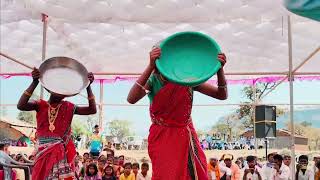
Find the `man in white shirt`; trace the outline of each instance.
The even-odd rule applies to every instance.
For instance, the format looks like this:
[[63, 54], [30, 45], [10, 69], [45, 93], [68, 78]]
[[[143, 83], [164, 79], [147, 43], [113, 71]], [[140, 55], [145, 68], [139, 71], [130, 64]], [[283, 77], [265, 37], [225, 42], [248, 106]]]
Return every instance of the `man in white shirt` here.
[[246, 159], [246, 160], [248, 164], [248, 166], [246, 167], [244, 167], [243, 180], [262, 180], [261, 172], [261, 168], [257, 166], [256, 159], [254, 156], [248, 156]]
[[289, 180], [291, 175], [290, 170], [290, 168], [283, 163], [283, 157], [280, 155], [276, 154], [276, 156], [275, 154], [273, 158], [274, 160], [274, 165], [273, 176], [273, 180]]
[[307, 168], [308, 164], [308, 156], [304, 155], [302, 155], [299, 157], [299, 161], [297, 166], [296, 177], [297, 180], [314, 180], [314, 175], [312, 171], [312, 170]]
[[268, 160], [267, 163], [262, 166], [262, 171], [261, 169], [263, 180], [270, 180], [272, 179], [272, 175], [274, 170], [273, 168], [274, 164], [274, 160], [273, 159], [274, 153], [270, 153], [269, 155], [268, 153], [267, 160]]
[[148, 163], [143, 163], [141, 166], [141, 172], [137, 174], [137, 176], [136, 180], [151, 180], [151, 176], [148, 175], [149, 165]]

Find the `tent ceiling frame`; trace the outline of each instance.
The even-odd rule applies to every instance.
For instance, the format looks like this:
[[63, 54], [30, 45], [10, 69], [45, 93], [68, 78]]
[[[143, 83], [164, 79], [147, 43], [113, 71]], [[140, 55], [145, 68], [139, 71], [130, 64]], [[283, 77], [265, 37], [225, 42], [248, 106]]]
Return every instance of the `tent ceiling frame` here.
[[[295, 68], [294, 69], [292, 72], [292, 78], [294, 78], [294, 76], [297, 70], [298, 70], [305, 64], [316, 54], [320, 51], [320, 46], [319, 46], [304, 60]], [[279, 82], [272, 88], [263, 96], [262, 96], [261, 100], [262, 99], [272, 92], [277, 87], [288, 78], [289, 78], [289, 74]]]

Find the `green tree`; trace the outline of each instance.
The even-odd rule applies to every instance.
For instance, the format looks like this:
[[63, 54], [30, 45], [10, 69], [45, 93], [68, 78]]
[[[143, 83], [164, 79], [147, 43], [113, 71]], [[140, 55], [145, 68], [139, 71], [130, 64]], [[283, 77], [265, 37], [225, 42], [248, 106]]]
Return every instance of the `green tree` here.
[[133, 134], [130, 127], [131, 125], [131, 123], [129, 121], [125, 120], [113, 120], [109, 123], [109, 127], [110, 133], [111, 135], [116, 137], [121, 140], [122, 138], [126, 136], [133, 135]]
[[[320, 149], [320, 128], [316, 128], [311, 126], [310, 123], [303, 121], [303, 122], [294, 124], [295, 132], [296, 135], [304, 136], [304, 137], [308, 138], [308, 143], [310, 150], [316, 150]], [[290, 132], [291, 130], [290, 122], [288, 120], [286, 123], [287, 130], [288, 129]]]
[[36, 124], [36, 117], [35, 112], [29, 111], [20, 111], [18, 114], [17, 119], [18, 119], [24, 122], [34, 125]]
[[312, 126], [312, 123], [307, 121], [304, 121], [299, 124], [305, 127], [309, 127]]
[[78, 119], [74, 119], [72, 122], [72, 131], [74, 136], [89, 135], [90, 132], [88, 128], [82, 120]]
[[87, 127], [90, 132], [92, 132], [94, 127], [94, 126], [99, 124], [98, 117], [97, 115], [92, 115], [87, 117], [87, 121], [86, 121], [87, 123]]
[[[244, 87], [242, 91], [244, 95], [245, 101], [240, 105], [236, 111], [236, 112], [244, 127], [245, 128], [253, 128], [253, 123], [254, 119], [253, 114], [254, 109], [251, 104], [254, 103], [255, 99], [254, 94], [254, 87], [252, 86], [246, 86], [248, 87]], [[276, 86], [276, 84], [274, 83], [257, 83], [255, 89], [256, 87], [256, 102], [260, 102], [264, 95], [270, 90]], [[277, 107], [277, 116], [279, 116], [285, 113], [285, 109]]]
[[229, 137], [228, 141], [231, 141], [233, 136], [236, 136], [243, 132], [241, 132], [240, 128], [241, 130], [241, 124], [238, 119], [237, 114], [231, 114], [227, 116], [226, 116], [219, 120], [217, 124], [212, 127], [212, 131], [215, 133], [217, 133], [229, 135]]
[[[20, 111], [18, 114], [17, 119], [18, 119], [27, 123], [34, 125], [36, 124], [36, 113], [33, 111]], [[35, 100], [39, 99], [39, 96], [35, 93], [33, 93], [30, 99], [31, 100]]]

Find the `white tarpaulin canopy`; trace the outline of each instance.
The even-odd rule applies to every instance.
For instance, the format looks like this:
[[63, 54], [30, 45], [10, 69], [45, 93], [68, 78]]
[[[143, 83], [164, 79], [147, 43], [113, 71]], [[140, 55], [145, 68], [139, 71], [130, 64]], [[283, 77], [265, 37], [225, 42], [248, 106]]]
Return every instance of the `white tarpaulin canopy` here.
[[[175, 32], [186, 31], [201, 31], [211, 36], [220, 44], [221, 48], [226, 54], [229, 60], [225, 70], [230, 73], [247, 72], [253, 73], [266, 72], [288, 72], [287, 16], [289, 13], [283, 6], [281, 1], [275, 0], [262, 1], [258, 0], [67, 0], [1, 0], [1, 51], [32, 66], [37, 66], [41, 65], [43, 23], [41, 19], [41, 12], [49, 16], [48, 23], [46, 57], [59, 56], [67, 56], [77, 59], [85, 65], [89, 71], [100, 73], [140, 73], [148, 63], [148, 53], [154, 44]], [[319, 47], [320, 33], [320, 24], [316, 21], [292, 15], [293, 51], [293, 67], [297, 66], [314, 50]], [[18, 73], [31, 72], [27, 68], [1, 57], [1, 73]], [[297, 72], [319, 72], [320, 62], [319, 52]], [[233, 76], [234, 80], [245, 76]]]

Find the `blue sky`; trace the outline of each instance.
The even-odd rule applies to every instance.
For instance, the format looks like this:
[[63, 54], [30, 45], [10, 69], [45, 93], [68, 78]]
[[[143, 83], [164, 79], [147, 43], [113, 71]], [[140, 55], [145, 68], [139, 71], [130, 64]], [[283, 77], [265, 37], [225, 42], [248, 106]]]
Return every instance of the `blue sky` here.
[[[108, 122], [115, 119], [129, 120], [132, 124], [132, 130], [138, 135], [146, 137], [147, 136], [150, 123], [148, 111], [148, 107], [144, 106], [104, 106], [104, 120]], [[218, 119], [230, 113], [234, 112], [237, 107], [235, 106], [217, 106], [205, 107], [195, 106], [193, 109], [193, 119], [196, 129], [207, 130], [215, 124]], [[21, 94], [28, 86], [32, 79], [28, 77], [14, 77], [9, 79], [1, 79], [0, 96], [0, 102], [3, 104], [16, 104]], [[319, 103], [320, 97], [320, 82], [313, 81], [311, 82], [294, 82], [294, 103]], [[104, 89], [104, 103], [113, 104], [128, 104], [126, 101], [126, 97], [129, 90], [132, 85], [132, 82], [123, 81], [111, 84], [105, 84]], [[229, 98], [225, 101], [220, 101], [212, 99], [198, 93], [195, 93], [194, 102], [195, 105], [200, 104], [207, 104], [238, 103], [244, 100], [241, 91], [244, 85], [229, 85]], [[264, 102], [269, 103], [289, 103], [288, 82], [277, 87], [277, 89], [264, 99]], [[18, 112], [15, 106], [7, 107], [8, 115], [11, 118], [15, 118]], [[86, 99], [79, 96], [78, 96], [67, 99], [70, 101], [77, 103], [86, 103]], [[99, 84], [94, 83], [93, 86], [93, 90], [96, 95], [96, 99], [99, 100]], [[137, 104], [149, 104], [148, 99], [144, 98]], [[297, 106], [296, 108], [301, 108]]]

